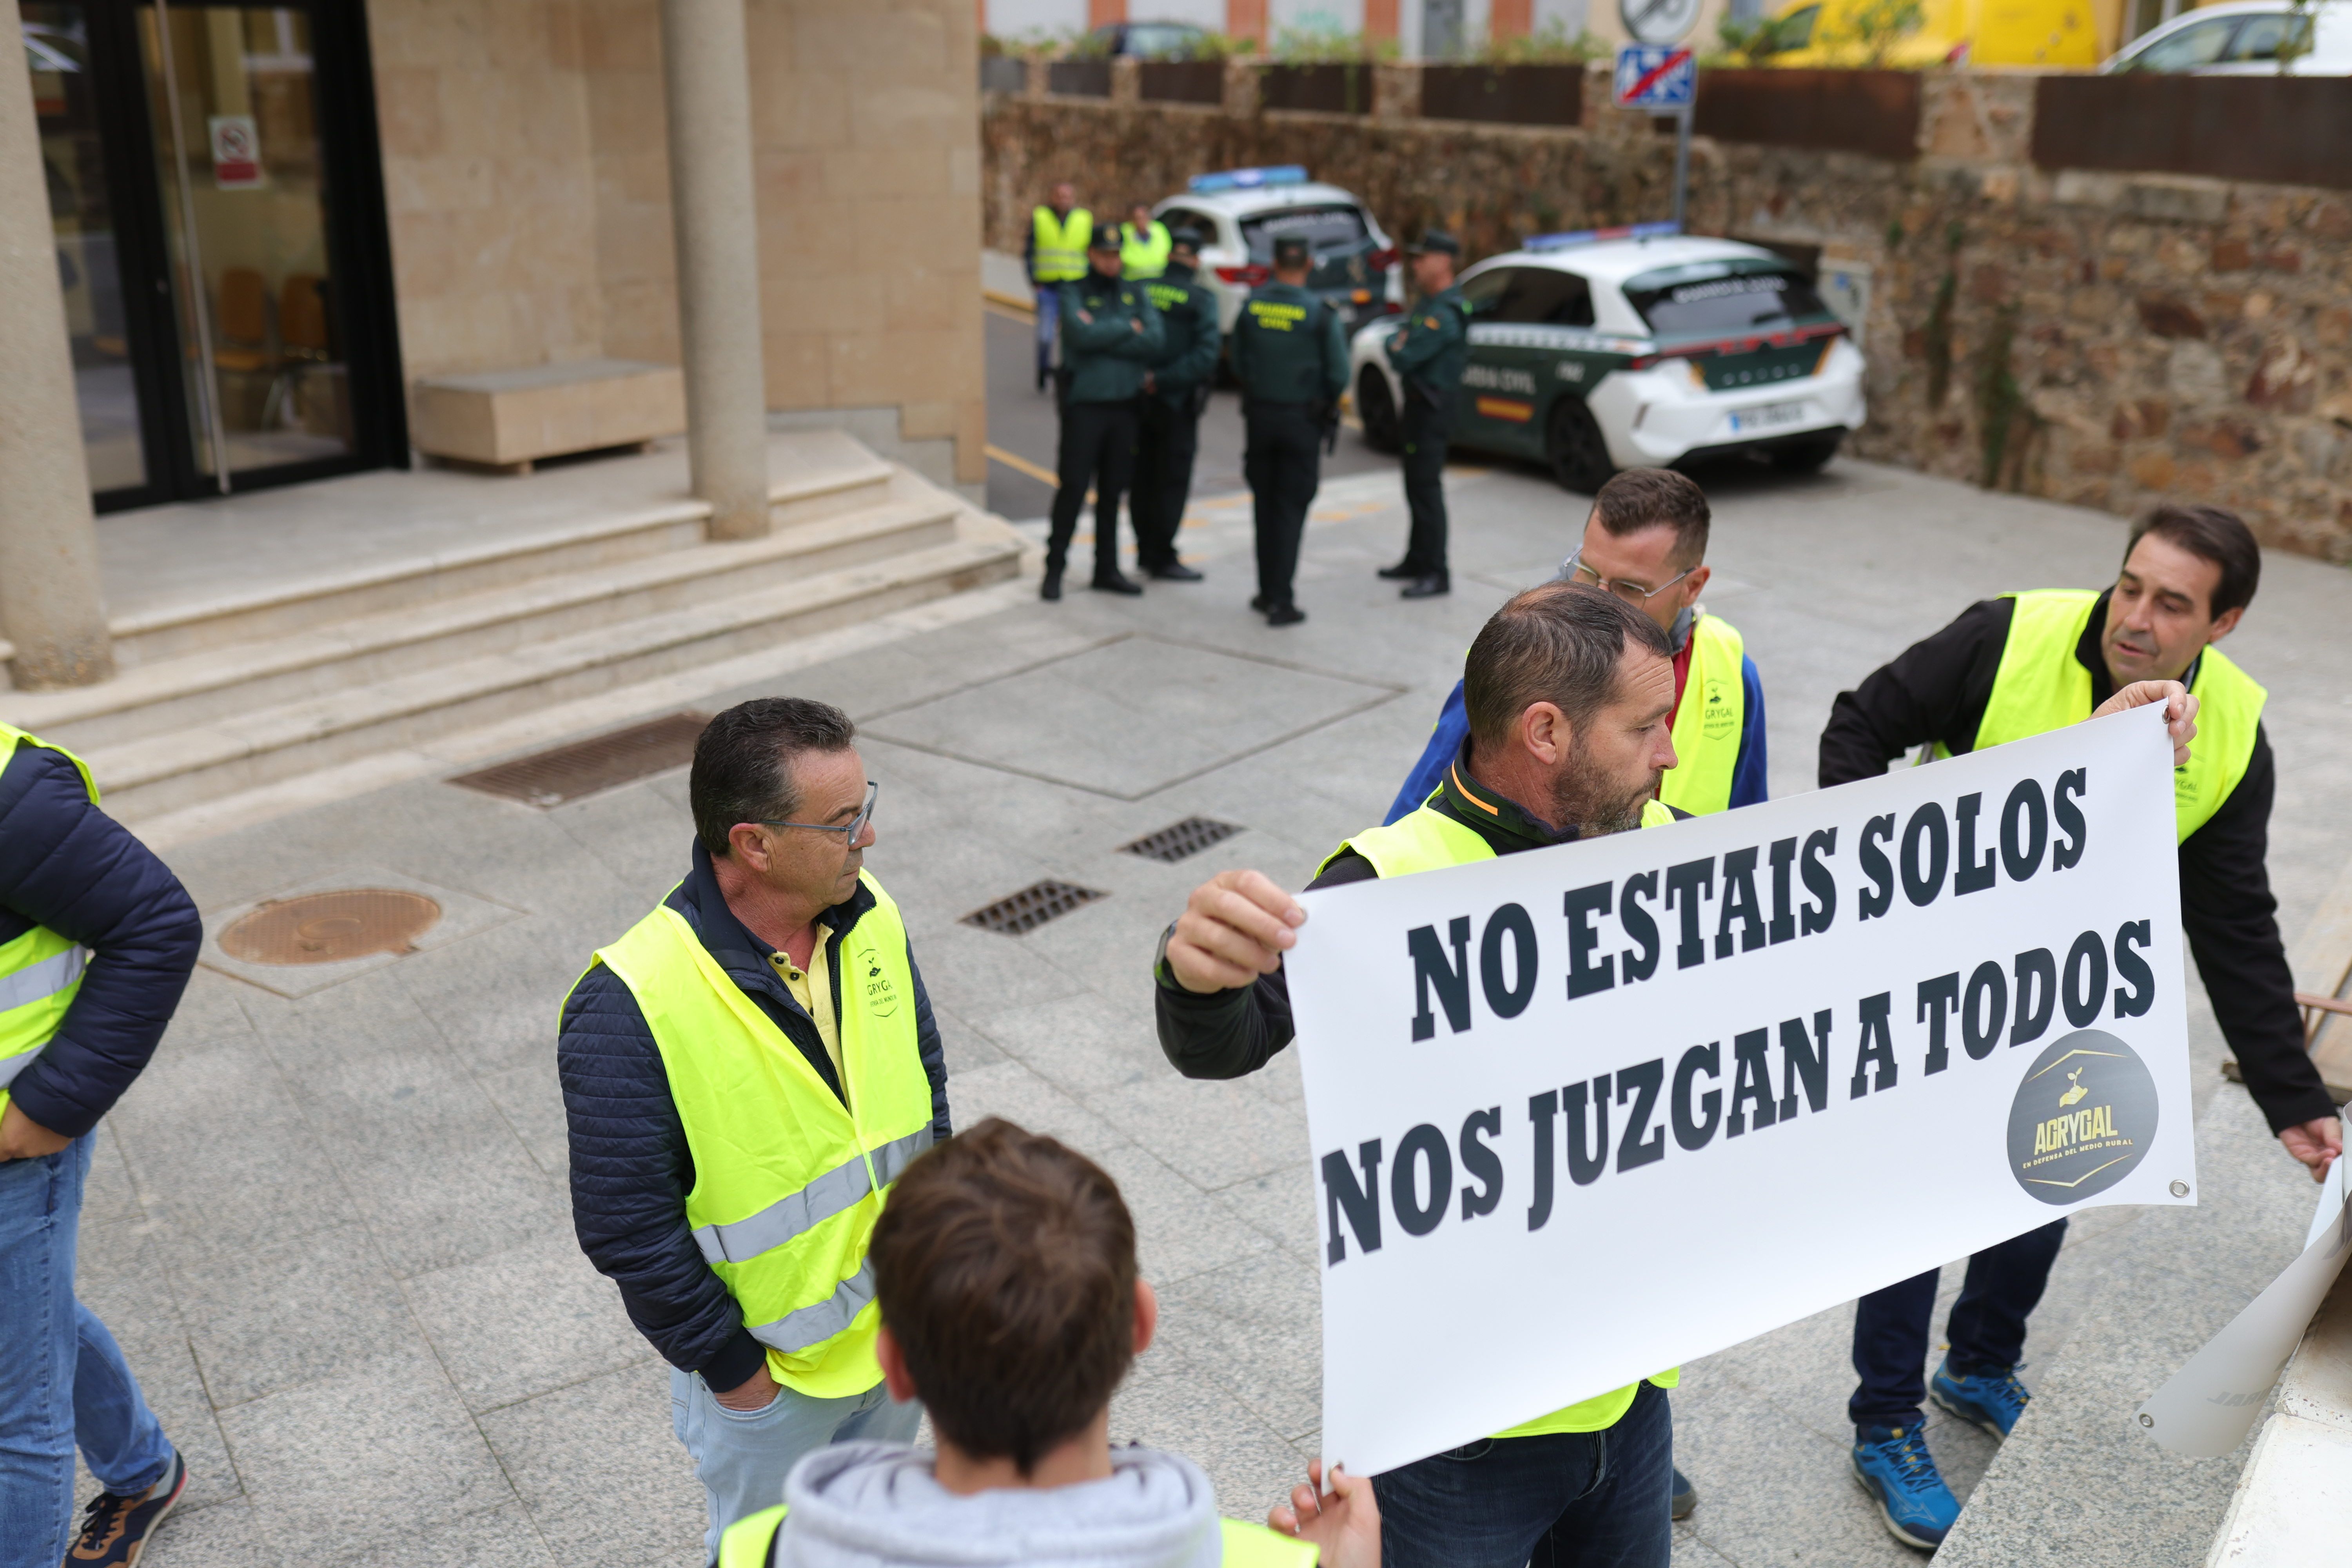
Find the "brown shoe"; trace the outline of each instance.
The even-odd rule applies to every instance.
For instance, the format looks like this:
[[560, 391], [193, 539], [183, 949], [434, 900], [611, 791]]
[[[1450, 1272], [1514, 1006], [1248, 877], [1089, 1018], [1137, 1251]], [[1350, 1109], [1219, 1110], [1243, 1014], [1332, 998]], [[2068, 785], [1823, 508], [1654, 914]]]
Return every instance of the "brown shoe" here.
[[87, 1505], [79, 1534], [65, 1558], [65, 1568], [130, 1568], [141, 1560], [143, 1549], [184, 1491], [187, 1478], [184, 1459], [174, 1451], [170, 1468], [163, 1479], [142, 1492], [129, 1495], [103, 1493]]

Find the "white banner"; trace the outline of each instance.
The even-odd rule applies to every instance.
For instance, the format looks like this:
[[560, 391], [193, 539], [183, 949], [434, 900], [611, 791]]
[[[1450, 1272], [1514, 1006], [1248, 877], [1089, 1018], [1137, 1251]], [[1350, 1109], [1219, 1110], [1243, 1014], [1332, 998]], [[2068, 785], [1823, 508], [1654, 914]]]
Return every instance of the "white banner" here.
[[1666, 1370], [2095, 1205], [2193, 1203], [2195, 1186], [2169, 747], [2157, 706], [1921, 768], [1679, 824], [1303, 896], [1309, 916], [1286, 960], [1323, 1226], [1324, 1456], [1372, 1475]]

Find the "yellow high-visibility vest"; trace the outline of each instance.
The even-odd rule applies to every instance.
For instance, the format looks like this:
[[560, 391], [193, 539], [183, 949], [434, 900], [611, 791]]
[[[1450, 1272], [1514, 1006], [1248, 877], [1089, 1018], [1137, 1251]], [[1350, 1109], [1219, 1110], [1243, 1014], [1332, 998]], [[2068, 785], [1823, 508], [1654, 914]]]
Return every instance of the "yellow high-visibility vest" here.
[[[78, 992], [90, 955], [88, 949], [46, 927], [35, 926], [0, 946], [0, 1112], [11, 1101], [7, 1085], [34, 1062], [59, 1027]], [[88, 765], [78, 756], [0, 721], [0, 773], [21, 746], [53, 750], [74, 763], [93, 806], [100, 797]]]
[[1171, 232], [1165, 224], [1154, 218], [1140, 234], [1132, 223], [1120, 226], [1122, 277], [1130, 281], [1149, 280], [1163, 275], [1172, 247]]
[[696, 1184], [686, 1198], [686, 1218], [706, 1259], [734, 1296], [748, 1331], [767, 1348], [770, 1371], [780, 1384], [816, 1398], [860, 1394], [882, 1379], [874, 1347], [878, 1321], [867, 1245], [891, 1184], [933, 1139], [931, 1089], [919, 1055], [912, 966], [898, 908], [868, 875], [859, 877], [877, 902], [841, 937], [831, 972], [838, 978], [840, 1060], [845, 1106], [793, 1042], [719, 965], [684, 916], [664, 903], [594, 956], [625, 984], [642, 1010], [658, 1048], [693, 1161]]
[[1690, 657], [1682, 700], [1671, 731], [1678, 763], [1663, 777], [1660, 798], [1667, 804], [1696, 816], [1717, 813], [1728, 809], [1745, 720], [1744, 642], [1737, 629], [1712, 615], [1700, 615], [1693, 620], [1689, 636]]
[[[1312, 1543], [1280, 1534], [1264, 1526], [1229, 1519], [1220, 1519], [1223, 1563], [1233, 1568], [1314, 1568], [1318, 1551]], [[775, 1541], [787, 1512], [786, 1505], [779, 1504], [748, 1516], [727, 1528], [721, 1534], [716, 1568], [769, 1568]]]
[[[2087, 718], [2093, 710], [2091, 674], [2074, 655], [2100, 595], [2091, 590], [2048, 590], [2010, 594], [2015, 606], [1991, 692], [1974, 742], [1978, 750], [2054, 730]], [[2200, 700], [2190, 762], [2175, 770], [2176, 841], [2183, 841], [2211, 817], [2242, 781], [2251, 759], [2267, 690], [2210, 645], [2200, 656], [2191, 691]], [[1936, 754], [1950, 754], [1938, 743]]]
[[1040, 205], [1033, 212], [1034, 258], [1033, 276], [1039, 282], [1049, 283], [1076, 280], [1087, 273], [1087, 249], [1092, 235], [1093, 224], [1089, 210], [1074, 207], [1066, 217], [1057, 219], [1051, 207]]
[[[1382, 879], [1496, 858], [1492, 847], [1477, 832], [1425, 805], [1392, 824], [1359, 833], [1344, 842], [1318, 867], [1318, 874], [1344, 851], [1352, 849], [1371, 864]], [[1638, 1382], [1545, 1415], [1493, 1436], [1511, 1437], [1602, 1430], [1622, 1419], [1641, 1387]], [[1644, 804], [1642, 827], [1661, 826], [1675, 819], [1666, 805], [1654, 799]], [[1675, 1387], [1680, 1379], [1678, 1367], [1645, 1380], [1662, 1388]]]

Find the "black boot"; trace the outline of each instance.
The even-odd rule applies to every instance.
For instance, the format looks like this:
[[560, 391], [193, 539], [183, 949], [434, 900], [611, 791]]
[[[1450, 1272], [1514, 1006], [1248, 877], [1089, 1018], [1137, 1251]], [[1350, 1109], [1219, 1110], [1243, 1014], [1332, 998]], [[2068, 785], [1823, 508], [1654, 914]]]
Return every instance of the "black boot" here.
[[1450, 574], [1441, 571], [1436, 573], [1421, 575], [1401, 591], [1401, 597], [1406, 599], [1419, 599], [1450, 595]]
[[1412, 581], [1423, 575], [1420, 568], [1408, 560], [1379, 570], [1377, 575], [1382, 580]]
[[1057, 565], [1048, 564], [1045, 568], [1041, 584], [1040, 595], [1041, 599], [1047, 602], [1058, 602], [1062, 595], [1063, 568]]
[[1140, 595], [1144, 591], [1140, 584], [1124, 575], [1113, 565], [1097, 565], [1089, 586], [1095, 590], [1131, 596]]

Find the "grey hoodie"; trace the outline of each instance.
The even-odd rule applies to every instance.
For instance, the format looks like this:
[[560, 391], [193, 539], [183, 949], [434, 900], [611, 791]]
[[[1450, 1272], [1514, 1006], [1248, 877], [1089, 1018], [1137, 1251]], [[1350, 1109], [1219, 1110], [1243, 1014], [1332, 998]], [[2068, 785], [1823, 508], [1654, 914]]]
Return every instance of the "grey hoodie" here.
[[934, 1565], [1053, 1564], [1079, 1568], [1216, 1568], [1223, 1554], [1212, 1483], [1199, 1468], [1181, 1457], [1139, 1447], [1112, 1449], [1113, 1475], [1102, 1480], [1045, 1489], [998, 1489], [958, 1497], [937, 1482], [932, 1452], [903, 1445], [868, 1442], [836, 1445], [812, 1452], [794, 1467], [784, 1486], [788, 1511], [774, 1559], [781, 1568], [930, 1568]]

